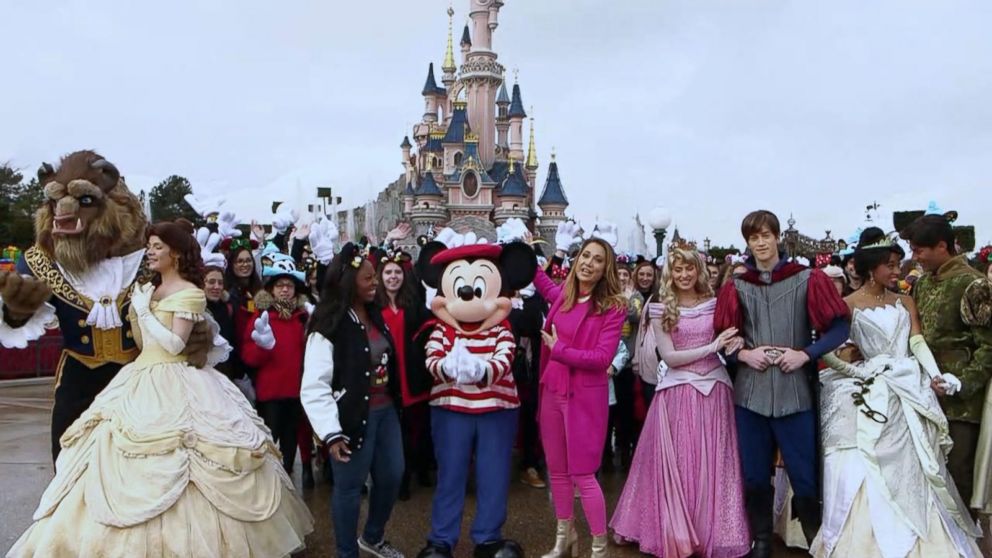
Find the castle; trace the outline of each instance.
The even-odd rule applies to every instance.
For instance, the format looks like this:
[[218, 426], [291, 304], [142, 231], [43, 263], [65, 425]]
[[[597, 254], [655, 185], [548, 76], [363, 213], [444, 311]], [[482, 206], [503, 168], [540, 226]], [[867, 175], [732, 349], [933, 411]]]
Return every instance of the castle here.
[[538, 198], [537, 177], [539, 167], [533, 119], [529, 123], [529, 139], [526, 154], [524, 148], [523, 123], [528, 117], [523, 104], [520, 85], [515, 83], [508, 95], [504, 70], [493, 47], [493, 36], [504, 0], [470, 0], [469, 20], [460, 39], [461, 65], [456, 66], [452, 33], [453, 8], [448, 8], [449, 24], [447, 44], [441, 68], [441, 86], [437, 83], [433, 62], [428, 65], [426, 81], [421, 92], [425, 102], [425, 113], [401, 144], [403, 175], [378, 196], [376, 201], [350, 216], [337, 215], [342, 228], [372, 231], [380, 238], [399, 219], [413, 224], [414, 237], [448, 226], [460, 232], [475, 231], [479, 236], [494, 240], [496, 227], [511, 218], [521, 218], [536, 235], [553, 245], [555, 229], [564, 220], [568, 204], [553, 153], [542, 192]]

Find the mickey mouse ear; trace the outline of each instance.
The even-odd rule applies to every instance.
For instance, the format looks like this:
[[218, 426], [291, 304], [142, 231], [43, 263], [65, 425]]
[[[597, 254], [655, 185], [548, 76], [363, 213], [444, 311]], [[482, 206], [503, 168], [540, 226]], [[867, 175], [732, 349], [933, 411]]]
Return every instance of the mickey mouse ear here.
[[944, 213], [944, 217], [948, 222], [949, 223], [953, 224], [958, 218], [958, 212], [956, 211], [949, 211]]

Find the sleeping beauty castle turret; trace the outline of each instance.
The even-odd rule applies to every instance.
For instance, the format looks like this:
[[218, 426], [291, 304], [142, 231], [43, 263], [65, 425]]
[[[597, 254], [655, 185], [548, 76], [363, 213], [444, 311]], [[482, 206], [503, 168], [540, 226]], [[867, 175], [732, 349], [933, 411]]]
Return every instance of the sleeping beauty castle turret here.
[[[456, 66], [452, 24], [455, 11], [450, 7], [447, 43], [440, 69], [441, 85], [437, 81], [434, 63], [428, 63], [426, 80], [421, 91], [425, 109], [421, 118], [401, 144], [405, 186], [402, 191], [402, 218], [414, 224], [416, 236], [448, 225], [461, 232], [473, 231], [490, 239], [495, 238], [495, 227], [512, 218], [521, 218], [539, 236], [553, 243], [553, 228], [564, 218], [568, 204], [553, 158], [549, 170], [541, 204], [536, 195], [539, 166], [533, 117], [525, 112], [520, 83], [514, 82], [508, 92], [504, 66], [500, 64], [492, 42], [503, 0], [467, 0], [469, 5], [468, 19], [459, 41], [461, 64]], [[529, 138], [525, 141], [524, 122], [529, 124]]]

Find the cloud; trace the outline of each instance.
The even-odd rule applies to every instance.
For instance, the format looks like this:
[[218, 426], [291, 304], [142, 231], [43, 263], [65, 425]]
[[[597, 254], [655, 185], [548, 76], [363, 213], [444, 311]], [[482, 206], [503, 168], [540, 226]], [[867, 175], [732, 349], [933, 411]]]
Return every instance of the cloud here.
[[[553, 145], [574, 215], [629, 223], [633, 212], [669, 206], [684, 236], [740, 244], [736, 226], [747, 211], [762, 206], [796, 218], [799, 228], [817, 237], [827, 230], [844, 237], [862, 223], [864, 205], [878, 200], [884, 212], [924, 206], [931, 198], [960, 211], [962, 223], [979, 225], [978, 239], [992, 237], [983, 220], [992, 209], [987, 191], [992, 165], [992, 4], [978, 1], [789, 2], [766, 0], [746, 2], [629, 0], [607, 3], [596, 0], [509, 1], [502, 10], [494, 44], [507, 68], [518, 68], [525, 104], [534, 108], [542, 185]], [[237, 192], [237, 206], [247, 217], [261, 217], [290, 190], [332, 186], [352, 205], [369, 200], [401, 173], [398, 144], [423, 111], [420, 93], [428, 62], [441, 60], [445, 41], [447, 1], [344, 3], [303, 0], [284, 5], [261, 1], [136, 3], [119, 0], [39, 0], [6, 6], [0, 50], [19, 53], [6, 61], [10, 81], [0, 94], [0, 158], [29, 169], [75, 149], [96, 147], [130, 176], [150, 177], [152, 184], [171, 174], [186, 175], [197, 189]], [[467, 1], [456, 1], [456, 36], [464, 20]]]

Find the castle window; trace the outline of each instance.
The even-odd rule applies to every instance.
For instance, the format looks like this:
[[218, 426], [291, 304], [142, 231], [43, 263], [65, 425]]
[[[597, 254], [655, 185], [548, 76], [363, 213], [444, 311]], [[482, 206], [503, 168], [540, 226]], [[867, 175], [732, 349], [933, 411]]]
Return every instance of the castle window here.
[[463, 156], [461, 152], [456, 152], [453, 159], [455, 167], [460, 166], [462, 162]]
[[465, 195], [470, 198], [475, 197], [478, 193], [478, 179], [476, 174], [472, 172], [468, 172], [463, 180], [462, 188]]

